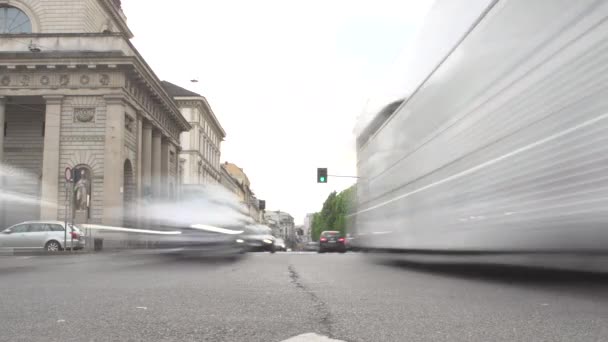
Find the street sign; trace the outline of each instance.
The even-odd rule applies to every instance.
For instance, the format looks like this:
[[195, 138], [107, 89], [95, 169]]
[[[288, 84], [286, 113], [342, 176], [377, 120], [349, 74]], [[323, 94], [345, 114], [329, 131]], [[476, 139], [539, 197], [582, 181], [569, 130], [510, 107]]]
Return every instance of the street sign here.
[[72, 169], [68, 167], [66, 167], [65, 172], [65, 178], [66, 182], [71, 182], [72, 180]]

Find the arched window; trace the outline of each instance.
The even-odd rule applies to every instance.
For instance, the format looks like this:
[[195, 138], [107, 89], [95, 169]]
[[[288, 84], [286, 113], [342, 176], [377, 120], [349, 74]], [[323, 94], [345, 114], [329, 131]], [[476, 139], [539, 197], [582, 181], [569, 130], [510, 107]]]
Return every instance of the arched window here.
[[0, 34], [9, 34], [28, 33], [32, 33], [32, 24], [29, 17], [25, 13], [19, 9], [11, 6], [4, 5], [0, 5]]

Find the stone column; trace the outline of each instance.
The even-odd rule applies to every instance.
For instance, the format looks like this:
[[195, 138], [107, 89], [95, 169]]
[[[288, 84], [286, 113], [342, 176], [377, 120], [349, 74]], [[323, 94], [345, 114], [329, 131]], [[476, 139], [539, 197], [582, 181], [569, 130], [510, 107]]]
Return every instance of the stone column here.
[[152, 125], [148, 122], [143, 122], [142, 126], [142, 184], [144, 191], [141, 193], [144, 197], [151, 194], [152, 188]]
[[58, 95], [43, 96], [46, 102], [45, 119], [45, 129], [43, 151], [42, 176], [41, 193], [40, 219], [45, 220], [56, 220], [58, 216], [59, 179], [60, 173], [59, 156], [60, 140], [61, 109], [63, 96]]
[[174, 159], [175, 166], [175, 195], [174, 193], [175, 199], [181, 198], [180, 197], [181, 185], [182, 179], [181, 181], [180, 166], [180, 153], [181, 149], [179, 145], [175, 145], [175, 161]]
[[161, 144], [162, 136], [159, 130], [153, 130], [152, 139], [152, 189], [154, 198], [158, 199], [161, 194], [161, 164], [162, 166], [161, 157]]
[[106, 116], [105, 139], [104, 162], [103, 199], [103, 212], [102, 223], [108, 225], [121, 225], [123, 222], [123, 205], [124, 179], [124, 168], [125, 156], [123, 155], [124, 147], [125, 113], [124, 100], [122, 96], [108, 95], [104, 97], [106, 104]]
[[[4, 149], [4, 136], [5, 114], [6, 99], [4, 96], [0, 96], [0, 167], [2, 166]], [[2, 227], [6, 227], [6, 209], [4, 200], [0, 200], [0, 222], [2, 225]], [[0, 174], [0, 191], [4, 191], [5, 181], [5, 177]]]
[[6, 104], [6, 99], [4, 96], [0, 96], [0, 162], [1, 164], [3, 160], [4, 148], [4, 133], [6, 109], [5, 110]]
[[137, 143], [136, 151], [137, 155], [136, 164], [136, 172], [135, 174], [136, 178], [137, 194], [137, 199], [141, 198], [143, 193], [142, 190], [142, 159], [143, 151], [142, 153], [143, 148], [142, 147], [143, 143], [142, 139], [143, 131], [143, 124], [142, 119], [138, 113], [137, 120], [137, 129], [136, 134], [137, 140], [136, 145]]
[[161, 142], [161, 196], [164, 198], [168, 198], [169, 192], [170, 181], [169, 180], [169, 142], [167, 138], [163, 138]]

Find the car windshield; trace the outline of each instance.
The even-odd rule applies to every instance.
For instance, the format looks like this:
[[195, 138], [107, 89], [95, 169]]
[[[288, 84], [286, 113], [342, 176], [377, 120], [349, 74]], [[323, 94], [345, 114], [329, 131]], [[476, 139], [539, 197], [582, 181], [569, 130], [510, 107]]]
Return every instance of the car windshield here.
[[304, 1], [248, 0], [0, 0], [0, 341], [497, 341], [608, 341], [608, 0], [310, 0]]

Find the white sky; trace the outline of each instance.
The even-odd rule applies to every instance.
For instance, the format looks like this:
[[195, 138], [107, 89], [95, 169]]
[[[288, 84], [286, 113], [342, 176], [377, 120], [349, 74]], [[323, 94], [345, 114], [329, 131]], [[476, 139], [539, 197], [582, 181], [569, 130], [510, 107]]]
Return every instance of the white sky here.
[[[222, 161], [234, 162], [245, 170], [259, 199], [266, 199], [267, 209], [288, 211], [301, 223], [306, 212], [319, 211], [327, 195], [334, 190], [340, 191], [354, 183], [354, 179], [329, 177], [329, 184], [316, 184], [316, 167], [328, 167], [329, 174], [356, 175], [356, 161], [353, 130], [358, 116], [363, 112], [369, 96], [391, 72], [405, 47], [411, 43], [417, 29], [431, 5], [432, 0], [315, 0], [299, 1], [273, 0], [174, 0], [161, 4], [145, 0], [123, 0], [123, 8], [135, 37], [133, 43], [160, 78], [197, 92], [206, 97], [228, 135], [222, 146]], [[192, 78], [197, 78], [199, 83], [189, 83]]]

